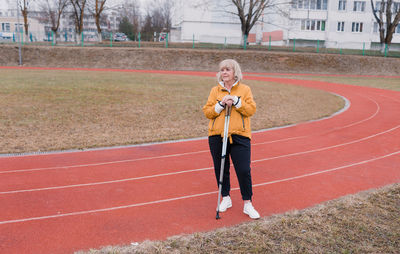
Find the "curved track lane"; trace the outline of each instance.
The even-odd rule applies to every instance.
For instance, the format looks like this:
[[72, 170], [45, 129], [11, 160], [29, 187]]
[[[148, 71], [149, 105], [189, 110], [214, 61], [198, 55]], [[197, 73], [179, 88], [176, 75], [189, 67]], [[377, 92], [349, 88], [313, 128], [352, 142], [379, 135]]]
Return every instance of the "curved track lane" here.
[[[195, 140], [88, 151], [5, 157], [0, 158], [0, 250], [5, 253], [70, 253], [77, 250], [142, 241], [148, 239], [163, 239], [176, 234], [199, 232], [232, 225], [249, 220], [242, 212], [242, 204], [235, 177], [232, 178], [232, 190], [233, 208], [221, 214], [222, 220], [215, 221], [215, 211], [217, 194], [207, 140], [203, 138]], [[400, 92], [314, 81], [305, 81], [252, 75], [245, 78], [316, 88], [337, 94], [349, 100], [347, 109], [333, 117], [286, 127], [253, 133], [252, 168], [255, 206], [263, 216], [284, 212], [293, 209], [302, 209], [324, 201], [365, 190], [399, 182], [400, 174]], [[150, 71], [154, 73], [208, 76], [214, 73]]]

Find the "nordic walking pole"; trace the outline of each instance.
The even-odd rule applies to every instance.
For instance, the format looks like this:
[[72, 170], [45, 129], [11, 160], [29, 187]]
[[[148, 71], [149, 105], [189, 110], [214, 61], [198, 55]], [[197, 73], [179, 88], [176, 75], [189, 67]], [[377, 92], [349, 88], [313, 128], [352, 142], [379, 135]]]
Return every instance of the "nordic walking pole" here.
[[223, 144], [222, 148], [221, 163], [220, 173], [219, 182], [219, 186], [218, 199], [217, 208], [216, 219], [220, 219], [219, 212], [219, 206], [221, 197], [224, 169], [226, 154], [228, 137], [229, 125], [231, 109], [231, 107], [226, 107], [225, 121], [224, 128]]

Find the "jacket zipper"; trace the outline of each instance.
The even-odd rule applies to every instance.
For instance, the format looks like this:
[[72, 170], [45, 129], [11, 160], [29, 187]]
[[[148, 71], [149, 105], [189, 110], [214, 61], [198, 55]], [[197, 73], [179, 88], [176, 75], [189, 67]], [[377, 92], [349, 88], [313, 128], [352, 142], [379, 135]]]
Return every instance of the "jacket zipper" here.
[[242, 121], [243, 129], [246, 130], [245, 127], [245, 125], [243, 115], [241, 115]]
[[216, 119], [214, 117], [211, 129], [212, 131], [214, 128], [213, 129], [214, 125]]

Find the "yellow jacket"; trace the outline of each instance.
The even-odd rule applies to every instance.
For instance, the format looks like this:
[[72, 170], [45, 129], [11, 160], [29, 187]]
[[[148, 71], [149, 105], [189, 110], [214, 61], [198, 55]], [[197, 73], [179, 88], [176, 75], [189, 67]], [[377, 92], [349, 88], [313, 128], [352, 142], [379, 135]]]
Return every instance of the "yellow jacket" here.
[[222, 101], [223, 97], [229, 94], [233, 96], [237, 96], [238, 100], [236, 106], [232, 105], [229, 129], [229, 138], [233, 134], [239, 135], [251, 138], [251, 127], [250, 118], [256, 111], [256, 104], [253, 98], [251, 90], [247, 85], [237, 82], [232, 88], [230, 92], [221, 84], [219, 84], [212, 88], [206, 104], [203, 108], [203, 112], [208, 119], [210, 119], [208, 131], [208, 136], [219, 135], [223, 136], [224, 130], [225, 114], [226, 110], [222, 110], [219, 114], [217, 108], [219, 107], [218, 102]]

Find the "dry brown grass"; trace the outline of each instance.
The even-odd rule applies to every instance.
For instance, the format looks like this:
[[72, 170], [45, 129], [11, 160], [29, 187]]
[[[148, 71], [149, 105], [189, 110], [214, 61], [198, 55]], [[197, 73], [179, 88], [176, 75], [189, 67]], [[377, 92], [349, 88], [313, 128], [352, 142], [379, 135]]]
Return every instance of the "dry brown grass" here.
[[232, 227], [219, 229], [214, 231], [189, 235], [174, 236], [164, 241], [146, 241], [136, 246], [122, 246], [106, 247], [100, 250], [92, 250], [86, 253], [94, 254], [105, 253], [186, 253], [399, 253], [400, 245], [400, 184], [395, 184], [381, 189], [363, 192], [356, 195], [350, 195], [334, 200], [300, 211], [293, 211], [278, 215], [263, 218], [257, 221], [248, 222]]
[[336, 83], [354, 85], [372, 87], [376, 88], [392, 90], [396, 91], [400, 91], [400, 78], [391, 78], [369, 77], [349, 77], [327, 76], [298, 76], [294, 75], [289, 77], [291, 78], [307, 80], [316, 80], [329, 82]]
[[[0, 71], [0, 141], [0, 153], [18, 153], [42, 151], [74, 149], [124, 145], [207, 136], [207, 120], [201, 111], [211, 87], [216, 84], [214, 78], [151, 74], [83, 71], [4, 70]], [[252, 87], [258, 109], [252, 121], [254, 130], [295, 123], [330, 115], [343, 107], [343, 99], [317, 90], [279, 84], [253, 81], [246, 83]]]

